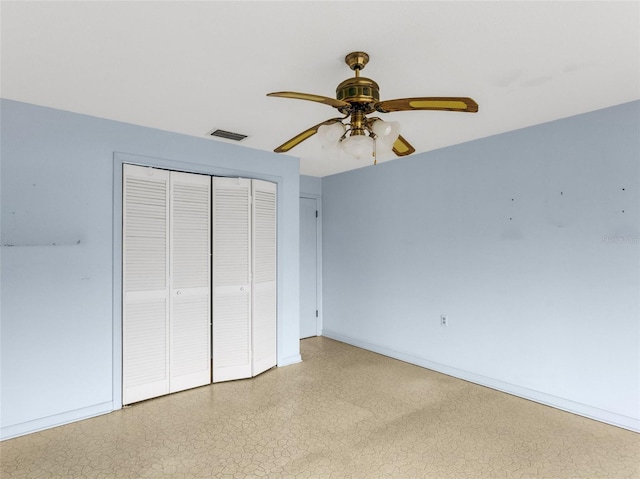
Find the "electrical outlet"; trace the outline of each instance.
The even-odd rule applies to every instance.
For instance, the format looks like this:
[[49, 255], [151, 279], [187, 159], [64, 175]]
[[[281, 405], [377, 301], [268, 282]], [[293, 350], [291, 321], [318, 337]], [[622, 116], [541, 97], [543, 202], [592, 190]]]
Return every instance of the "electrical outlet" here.
[[445, 315], [441, 315], [440, 318], [441, 326], [445, 326], [444, 327], [448, 326], [448, 317]]

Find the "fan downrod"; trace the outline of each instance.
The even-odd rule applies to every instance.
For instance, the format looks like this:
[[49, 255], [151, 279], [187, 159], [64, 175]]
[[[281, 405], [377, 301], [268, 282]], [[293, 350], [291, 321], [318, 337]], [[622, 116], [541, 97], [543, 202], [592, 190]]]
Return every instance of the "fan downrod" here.
[[349, 68], [357, 73], [361, 70], [364, 69], [365, 65], [369, 62], [369, 55], [364, 52], [353, 52], [348, 54], [345, 58], [345, 62], [349, 67]]

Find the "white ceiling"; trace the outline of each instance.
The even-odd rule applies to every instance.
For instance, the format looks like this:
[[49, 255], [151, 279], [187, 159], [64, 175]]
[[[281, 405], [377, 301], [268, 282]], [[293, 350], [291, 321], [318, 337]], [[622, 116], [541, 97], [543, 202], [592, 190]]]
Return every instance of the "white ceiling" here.
[[[640, 2], [512, 1], [374, 1], [307, 1], [91, 2], [1, 2], [0, 11], [2, 25], [1, 97], [202, 137], [215, 127], [249, 135], [240, 145], [269, 151], [306, 128], [338, 114], [331, 107], [306, 101], [265, 97], [267, 92], [289, 90], [334, 97], [336, 85], [353, 74], [343, 62], [345, 54], [358, 49], [370, 53], [371, 60], [362, 74], [379, 82], [382, 100], [418, 96], [470, 96], [481, 105], [478, 114], [426, 111], [386, 113], [384, 119], [401, 121], [403, 136], [422, 152], [638, 99], [640, 99]], [[315, 136], [288, 152], [301, 159], [301, 174], [323, 176], [370, 164], [324, 158]]]

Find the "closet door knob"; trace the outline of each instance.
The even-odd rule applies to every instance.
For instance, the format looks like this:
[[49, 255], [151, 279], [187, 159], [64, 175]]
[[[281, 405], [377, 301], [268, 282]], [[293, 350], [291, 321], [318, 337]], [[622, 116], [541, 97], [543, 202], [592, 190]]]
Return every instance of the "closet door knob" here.
[[176, 295], [181, 295], [182, 293], [181, 289], [180, 291], [179, 289], [177, 292], [176, 290]]

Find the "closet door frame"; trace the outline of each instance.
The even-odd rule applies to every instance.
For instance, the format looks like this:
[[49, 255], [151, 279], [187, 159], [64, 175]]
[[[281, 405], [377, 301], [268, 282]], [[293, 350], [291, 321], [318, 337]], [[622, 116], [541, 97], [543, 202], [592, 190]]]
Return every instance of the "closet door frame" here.
[[323, 289], [322, 282], [322, 249], [322, 206], [321, 195], [300, 192], [299, 199], [311, 199], [316, 201], [316, 210], [318, 213], [316, 225], [316, 299], [318, 312], [317, 325], [317, 334], [322, 336], [323, 324], [323, 300], [322, 293]]
[[[281, 176], [202, 163], [197, 163], [118, 152], [114, 152], [112, 166], [113, 179], [112, 236], [112, 296], [113, 300], [112, 315], [112, 344], [113, 348], [112, 359], [112, 395], [110, 402], [113, 410], [122, 409], [122, 256], [123, 252], [122, 233], [122, 204], [123, 182], [122, 177], [123, 165], [127, 164], [222, 177], [240, 177], [267, 181], [277, 184], [277, 204], [279, 210], [277, 220], [277, 337], [277, 365], [282, 366], [302, 362], [299, 350], [285, 351], [283, 336], [285, 332], [283, 325], [286, 316], [298, 317], [298, 303], [292, 302], [285, 307], [283, 303], [283, 295], [297, 284], [297, 277], [291, 274], [290, 268], [285, 267], [284, 258], [289, 256], [283, 253], [285, 247], [289, 252], [293, 246], [293, 237], [285, 237], [283, 223], [287, 214], [281, 207], [286, 190], [291, 192], [292, 187], [287, 179], [288, 188], [284, 188], [285, 178]], [[293, 337], [298, 335], [297, 329], [285, 333]], [[293, 322], [287, 321], [288, 330], [294, 326]], [[293, 221], [294, 214], [289, 214], [289, 222]], [[297, 191], [294, 196], [299, 197]]]

